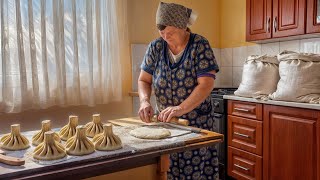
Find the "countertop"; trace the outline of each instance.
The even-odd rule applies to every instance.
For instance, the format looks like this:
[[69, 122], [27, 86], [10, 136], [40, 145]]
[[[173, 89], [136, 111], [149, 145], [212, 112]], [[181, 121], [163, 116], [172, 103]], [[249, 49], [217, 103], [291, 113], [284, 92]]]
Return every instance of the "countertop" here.
[[223, 98], [225, 99], [234, 100], [250, 102], [266, 104], [275, 105], [283, 106], [294, 107], [310, 109], [320, 110], [320, 104], [301, 103], [295, 102], [280, 101], [268, 100], [267, 101], [259, 100], [253, 98], [249, 98], [232, 95], [224, 95]]

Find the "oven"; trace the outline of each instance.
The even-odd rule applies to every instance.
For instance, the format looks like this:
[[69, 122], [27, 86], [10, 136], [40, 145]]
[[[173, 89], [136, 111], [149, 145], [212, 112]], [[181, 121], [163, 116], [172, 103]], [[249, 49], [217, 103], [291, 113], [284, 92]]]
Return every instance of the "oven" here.
[[211, 93], [211, 98], [213, 106], [214, 116], [214, 127], [215, 131], [219, 133], [224, 135], [224, 140], [223, 142], [216, 145], [218, 157], [219, 159], [219, 173], [220, 179], [226, 179], [227, 177], [227, 100], [223, 100], [223, 95], [227, 95], [234, 94], [235, 89], [237, 88], [215, 88]]

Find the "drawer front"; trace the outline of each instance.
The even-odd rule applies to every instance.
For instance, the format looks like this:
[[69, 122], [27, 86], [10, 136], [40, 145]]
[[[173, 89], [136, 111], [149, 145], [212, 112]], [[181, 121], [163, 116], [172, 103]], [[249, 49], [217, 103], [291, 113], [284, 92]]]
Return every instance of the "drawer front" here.
[[238, 116], [245, 117], [258, 120], [262, 120], [262, 104], [253, 103], [249, 102], [238, 101], [228, 100], [228, 114]]
[[239, 179], [250, 180], [261, 180], [262, 178], [262, 157], [260, 156], [255, 155], [229, 146], [228, 149], [228, 175], [232, 177], [241, 180]]
[[259, 155], [262, 155], [262, 122], [258, 121], [230, 115], [228, 115], [228, 145], [231, 146]]

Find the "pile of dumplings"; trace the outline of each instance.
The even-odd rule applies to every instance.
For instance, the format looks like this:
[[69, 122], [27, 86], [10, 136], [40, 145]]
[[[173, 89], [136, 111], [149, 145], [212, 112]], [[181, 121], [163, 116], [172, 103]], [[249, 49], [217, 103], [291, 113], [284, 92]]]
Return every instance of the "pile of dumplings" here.
[[[101, 120], [100, 114], [94, 114], [92, 117], [92, 121], [83, 126], [78, 124], [78, 116], [69, 116], [69, 121], [66, 125], [62, 127], [58, 133], [51, 130], [51, 120], [46, 120], [42, 121], [41, 130], [37, 132], [33, 135], [31, 143], [35, 148], [33, 152], [33, 158], [37, 160], [49, 161], [56, 160], [66, 157], [67, 155], [80, 156], [91, 154], [96, 150], [101, 151], [110, 151], [120, 149], [122, 148], [122, 143], [120, 138], [116, 135], [113, 132], [111, 123], [103, 124]], [[22, 150], [26, 149], [30, 147], [30, 142], [25, 136], [20, 133], [20, 124], [11, 125], [11, 133], [5, 134], [0, 140], [0, 148], [13, 151]]]

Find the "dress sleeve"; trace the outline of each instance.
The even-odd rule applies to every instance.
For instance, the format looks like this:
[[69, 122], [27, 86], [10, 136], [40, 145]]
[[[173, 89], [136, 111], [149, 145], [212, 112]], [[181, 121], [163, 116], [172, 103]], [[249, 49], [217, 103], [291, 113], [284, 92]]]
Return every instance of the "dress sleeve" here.
[[141, 69], [150, 74], [153, 75], [153, 73], [155, 69], [155, 65], [156, 53], [154, 43], [150, 43], [147, 50], [142, 63], [140, 67], [141, 67]]
[[219, 68], [217, 63], [213, 52], [211, 47], [209, 43], [205, 38], [204, 40], [200, 41], [196, 51], [197, 55], [196, 58], [197, 58], [195, 66], [197, 76], [202, 76], [200, 75], [211, 71], [214, 70], [217, 72], [219, 71]]

